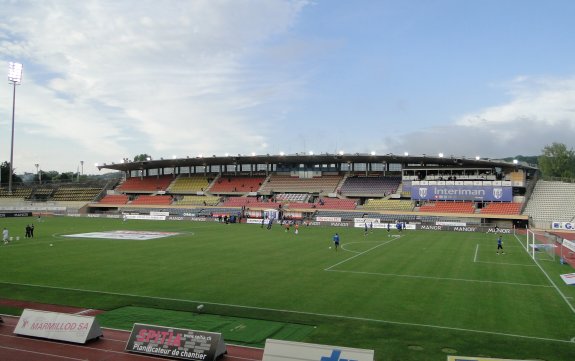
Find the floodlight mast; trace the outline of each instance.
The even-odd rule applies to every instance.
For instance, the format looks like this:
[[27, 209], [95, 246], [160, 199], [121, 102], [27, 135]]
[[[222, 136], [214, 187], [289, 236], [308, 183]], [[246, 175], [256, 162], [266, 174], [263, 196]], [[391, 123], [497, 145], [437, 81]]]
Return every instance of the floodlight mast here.
[[10, 160], [9, 169], [9, 177], [8, 194], [12, 195], [13, 167], [13, 162], [14, 140], [14, 130], [15, 108], [16, 85], [20, 85], [22, 77], [22, 71], [23, 67], [21, 63], [9, 62], [8, 77], [9, 82], [13, 84], [13, 93], [12, 116], [11, 144]]

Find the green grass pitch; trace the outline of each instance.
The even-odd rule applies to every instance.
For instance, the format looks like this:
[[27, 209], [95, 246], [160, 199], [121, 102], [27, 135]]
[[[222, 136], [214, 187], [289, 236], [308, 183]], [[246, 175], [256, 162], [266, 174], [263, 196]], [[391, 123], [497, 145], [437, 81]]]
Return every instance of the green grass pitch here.
[[[398, 231], [374, 230], [366, 236], [362, 229], [313, 227], [300, 227], [299, 236], [276, 225], [269, 231], [257, 225], [223, 224], [209, 222], [157, 221], [50, 217], [38, 222], [35, 218], [3, 219], [0, 227], [7, 227], [12, 237], [21, 237], [8, 246], [0, 245], [0, 297], [70, 305], [111, 311], [109, 315], [128, 306], [152, 310], [160, 325], [170, 322], [160, 310], [194, 313], [198, 304], [204, 304], [203, 314], [217, 317], [244, 318], [246, 326], [255, 319], [303, 326], [312, 331], [300, 333], [301, 341], [373, 349], [377, 360], [445, 360], [449, 354], [517, 359], [575, 361], [575, 288], [564, 284], [558, 274], [574, 272], [570, 267], [551, 261], [534, 262], [523, 249], [524, 238], [504, 234], [505, 255], [496, 255], [496, 236], [492, 234], [424, 231]], [[148, 240], [119, 240], [64, 237], [71, 234], [120, 230], [174, 232], [178, 235]], [[24, 228], [27, 223], [35, 223], [35, 239], [24, 239]], [[330, 239], [335, 232], [340, 233], [342, 246], [335, 252]], [[100, 321], [105, 326], [116, 327], [115, 321], [104, 314]], [[192, 317], [188, 328], [194, 328]]]

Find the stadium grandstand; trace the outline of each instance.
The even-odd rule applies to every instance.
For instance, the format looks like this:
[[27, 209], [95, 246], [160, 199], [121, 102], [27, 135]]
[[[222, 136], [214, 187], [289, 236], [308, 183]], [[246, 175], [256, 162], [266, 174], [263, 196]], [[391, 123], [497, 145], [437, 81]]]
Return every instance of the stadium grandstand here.
[[57, 206], [73, 200], [86, 202], [68, 211], [89, 214], [114, 214], [162, 211], [175, 216], [190, 215], [211, 216], [223, 214], [236, 215], [238, 219], [261, 218], [265, 210], [274, 209], [285, 218], [314, 220], [318, 217], [334, 217], [345, 221], [365, 217], [423, 223], [447, 218], [465, 221], [469, 224], [495, 224], [509, 227], [526, 225], [533, 215], [522, 212], [532, 194], [538, 194], [538, 187], [527, 187], [536, 183], [537, 169], [532, 166], [495, 160], [458, 157], [443, 157], [352, 154], [278, 155], [181, 158], [102, 164], [98, 168], [118, 171], [119, 179], [115, 187], [83, 189], [60, 187], [16, 188], [11, 197], [0, 191], [0, 198], [10, 199], [13, 205], [20, 203], [22, 208], [40, 203]]
[[117, 179], [100, 183], [26, 184], [16, 185], [9, 194], [5, 187], [0, 187], [0, 203], [4, 210], [84, 214], [114, 214], [162, 211], [174, 216], [191, 215], [211, 216], [222, 214], [233, 214], [241, 220], [262, 217], [265, 210], [274, 209], [282, 216], [293, 219], [314, 220], [318, 217], [330, 217], [344, 221], [367, 217], [416, 223], [432, 223], [440, 219], [464, 221], [468, 224], [496, 225], [509, 228], [531, 226], [544, 229], [550, 229], [552, 222], [574, 222], [575, 214], [572, 205], [575, 201], [575, 184], [539, 180], [538, 168], [527, 164], [497, 160], [459, 157], [446, 157], [357, 154], [325, 154], [311, 155], [303, 154], [180, 158], [102, 164], [98, 168], [117, 171]]

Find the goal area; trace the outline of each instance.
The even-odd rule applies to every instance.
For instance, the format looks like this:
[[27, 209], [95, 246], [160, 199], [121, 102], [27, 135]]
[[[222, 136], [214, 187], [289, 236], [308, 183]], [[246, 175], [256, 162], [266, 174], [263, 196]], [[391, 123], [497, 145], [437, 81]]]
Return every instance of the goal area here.
[[528, 229], [527, 228], [525, 249], [534, 260], [540, 260], [555, 261], [557, 256], [562, 257], [561, 253], [562, 249], [561, 244], [562, 238], [547, 232]]

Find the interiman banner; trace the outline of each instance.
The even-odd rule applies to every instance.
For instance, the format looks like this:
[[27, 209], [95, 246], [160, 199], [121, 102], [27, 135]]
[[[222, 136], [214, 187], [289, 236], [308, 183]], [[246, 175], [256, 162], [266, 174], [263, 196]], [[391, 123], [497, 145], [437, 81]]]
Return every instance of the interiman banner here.
[[493, 201], [510, 202], [513, 200], [512, 187], [494, 186], [469, 186], [465, 185], [461, 186], [451, 185], [413, 185], [411, 191], [411, 196], [413, 200], [442, 200]]

